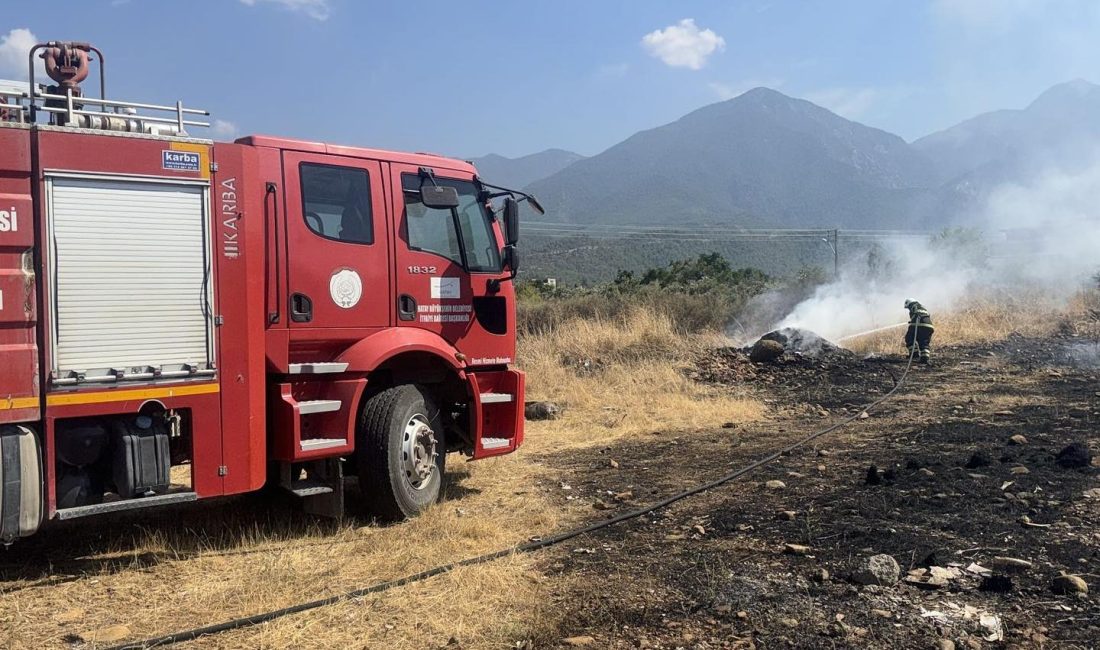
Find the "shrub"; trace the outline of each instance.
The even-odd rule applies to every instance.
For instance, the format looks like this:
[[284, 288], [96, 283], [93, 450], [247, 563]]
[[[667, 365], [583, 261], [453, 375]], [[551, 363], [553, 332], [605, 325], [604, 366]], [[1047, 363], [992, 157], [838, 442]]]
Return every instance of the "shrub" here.
[[643, 312], [668, 319], [676, 332], [682, 334], [723, 331], [736, 313], [751, 298], [774, 286], [775, 280], [755, 269], [733, 269], [725, 259], [715, 253], [701, 255], [695, 259], [674, 262], [665, 267], [649, 269], [639, 277], [628, 271], [620, 271], [613, 282], [593, 288], [551, 288], [542, 283], [532, 283], [516, 287], [519, 298], [518, 330], [522, 335], [550, 331], [564, 322], [578, 319], [617, 320], [635, 312]]

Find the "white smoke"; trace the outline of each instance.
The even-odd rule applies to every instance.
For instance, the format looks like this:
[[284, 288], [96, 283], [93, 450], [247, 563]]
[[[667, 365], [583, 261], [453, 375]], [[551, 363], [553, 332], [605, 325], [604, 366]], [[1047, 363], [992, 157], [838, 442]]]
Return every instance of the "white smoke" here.
[[1077, 288], [1080, 282], [1095, 273], [1100, 264], [1100, 157], [1099, 151], [1095, 163], [1075, 172], [1052, 170], [1043, 173], [1034, 182], [1024, 185], [1009, 185], [999, 188], [990, 198], [985, 216], [989, 226], [1015, 230], [1026, 235], [1027, 239], [1018, 257], [1021, 264], [1006, 259], [1008, 269], [1012, 274], [1041, 284], [1064, 294]]
[[777, 326], [810, 329], [835, 342], [846, 336], [886, 326], [906, 320], [907, 314], [903, 304], [906, 299], [919, 300], [931, 310], [951, 309], [965, 296], [978, 276], [976, 265], [960, 264], [944, 259], [925, 239], [891, 240], [882, 245], [882, 256], [890, 260], [889, 268], [874, 268], [862, 260], [846, 266], [839, 280], [820, 286], [811, 297], [797, 305]]
[[[884, 243], [877, 263], [866, 255], [846, 263], [839, 280], [818, 287], [811, 297], [799, 303], [771, 328], [794, 327], [810, 329], [833, 341], [906, 320], [905, 299], [918, 300], [933, 313], [949, 312], [961, 306], [971, 296], [984, 292], [1016, 292], [1038, 288], [1054, 300], [1069, 298], [1100, 269], [1100, 151], [1094, 164], [1068, 171], [1052, 167], [1025, 183], [1003, 185], [990, 192], [970, 224], [976, 231], [958, 231], [941, 238], [914, 238]], [[980, 231], [981, 241], [973, 236]]]

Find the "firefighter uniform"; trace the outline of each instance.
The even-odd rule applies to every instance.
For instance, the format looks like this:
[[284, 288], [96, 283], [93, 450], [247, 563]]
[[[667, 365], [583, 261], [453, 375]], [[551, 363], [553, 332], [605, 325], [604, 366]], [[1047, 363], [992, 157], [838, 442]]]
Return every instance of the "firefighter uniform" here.
[[919, 362], [927, 365], [930, 361], [930, 344], [934, 331], [934, 327], [930, 314], [919, 302], [911, 300], [905, 300], [905, 307], [909, 312], [909, 324], [905, 336], [905, 344], [911, 355], [919, 352]]

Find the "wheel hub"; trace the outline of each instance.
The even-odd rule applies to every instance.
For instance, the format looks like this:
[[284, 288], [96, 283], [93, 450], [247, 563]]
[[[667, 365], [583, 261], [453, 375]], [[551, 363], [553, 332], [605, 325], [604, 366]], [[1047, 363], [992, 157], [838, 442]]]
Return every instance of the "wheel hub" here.
[[426, 417], [420, 414], [416, 414], [410, 418], [403, 433], [402, 452], [402, 458], [406, 479], [412, 488], [419, 490], [426, 486], [436, 469], [436, 462], [438, 455], [438, 445], [434, 432], [431, 428]]

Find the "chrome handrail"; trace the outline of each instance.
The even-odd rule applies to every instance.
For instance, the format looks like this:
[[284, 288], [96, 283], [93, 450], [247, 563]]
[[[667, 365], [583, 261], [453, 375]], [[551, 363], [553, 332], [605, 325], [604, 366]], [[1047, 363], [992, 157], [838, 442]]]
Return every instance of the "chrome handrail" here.
[[[111, 100], [96, 98], [74, 97], [73, 99], [90, 103], [115, 107], [169, 111], [174, 112], [181, 111], [188, 114], [206, 115], [210, 115], [209, 111], [198, 109], [183, 107], [181, 102], [177, 102], [175, 106]], [[35, 94], [36, 98], [59, 100], [68, 100], [69, 94], [64, 95], [36, 92]], [[22, 96], [26, 96], [25, 92]]]
[[[181, 101], [177, 101], [175, 105], [163, 105], [148, 103], [73, 96], [72, 91], [68, 89], [65, 94], [50, 93], [34, 90], [32, 95], [27, 91], [0, 90], [0, 109], [18, 112], [18, 123], [34, 122], [33, 116], [38, 111], [56, 115], [66, 115], [66, 124], [75, 124], [77, 116], [89, 116], [132, 120], [141, 124], [167, 124], [176, 126], [178, 134], [186, 135], [186, 126], [211, 127], [211, 122], [189, 119], [185, 119], [186, 115], [210, 116], [210, 112], [204, 109], [185, 107]], [[153, 111], [161, 111], [175, 114], [173, 118], [136, 113], [138, 110]], [[89, 104], [98, 105], [102, 110], [93, 110], [82, 108], [77, 108], [77, 104]], [[48, 102], [62, 103], [62, 106], [46, 106]], [[131, 109], [134, 113], [119, 112], [119, 109]], [[117, 112], [106, 112], [108, 107], [115, 108]], [[5, 98], [14, 102], [3, 101]]]

